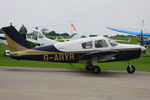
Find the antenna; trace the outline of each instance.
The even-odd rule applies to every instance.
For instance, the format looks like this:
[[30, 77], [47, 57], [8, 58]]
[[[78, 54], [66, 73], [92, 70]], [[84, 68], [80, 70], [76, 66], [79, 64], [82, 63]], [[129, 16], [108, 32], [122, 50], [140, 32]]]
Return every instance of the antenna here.
[[142, 20], [142, 24], [141, 33], [141, 46], [145, 46], [144, 45], [143, 39], [144, 41], [143, 36], [143, 30], [144, 24], [144, 20]]

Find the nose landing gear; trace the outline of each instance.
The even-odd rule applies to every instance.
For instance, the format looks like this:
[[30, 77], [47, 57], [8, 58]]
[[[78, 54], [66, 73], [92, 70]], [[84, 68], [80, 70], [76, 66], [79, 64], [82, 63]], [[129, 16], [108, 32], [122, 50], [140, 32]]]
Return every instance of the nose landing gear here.
[[135, 71], [135, 67], [134, 66], [129, 64], [127, 67], [127, 72], [131, 74], [133, 74]]

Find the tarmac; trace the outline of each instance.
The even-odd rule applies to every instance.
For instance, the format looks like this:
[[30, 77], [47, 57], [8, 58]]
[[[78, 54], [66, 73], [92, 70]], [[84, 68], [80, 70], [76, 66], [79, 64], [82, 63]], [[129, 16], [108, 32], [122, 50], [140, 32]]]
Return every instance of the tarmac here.
[[133, 74], [129, 74], [125, 71], [110, 71], [102, 70], [101, 74], [96, 74], [88, 73], [84, 70], [78, 69], [66, 69], [44, 68], [39, 68], [17, 67], [8, 67], [0, 66], [0, 100], [150, 100], [150, 73], [148, 72], [136, 72]]

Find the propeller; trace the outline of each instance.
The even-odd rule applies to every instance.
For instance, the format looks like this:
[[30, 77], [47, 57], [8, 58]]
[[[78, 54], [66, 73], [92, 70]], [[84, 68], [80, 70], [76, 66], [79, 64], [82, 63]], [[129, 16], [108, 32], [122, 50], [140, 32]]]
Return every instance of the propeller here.
[[[140, 37], [140, 45], [145, 47], [144, 42], [143, 32], [144, 20], [142, 20], [141, 32]], [[143, 53], [145, 52], [141, 50], [141, 67], [144, 67], [143, 63], [144, 63], [143, 57], [144, 57]], [[146, 50], [147, 52], [147, 49]]]
[[[143, 28], [144, 28], [144, 20], [142, 20], [142, 25], [140, 37], [140, 45], [145, 47], [146, 49], [145, 53], [149, 54], [147, 55], [150, 56], [148, 49], [148, 48], [144, 43]], [[143, 57], [143, 54], [142, 55]]]

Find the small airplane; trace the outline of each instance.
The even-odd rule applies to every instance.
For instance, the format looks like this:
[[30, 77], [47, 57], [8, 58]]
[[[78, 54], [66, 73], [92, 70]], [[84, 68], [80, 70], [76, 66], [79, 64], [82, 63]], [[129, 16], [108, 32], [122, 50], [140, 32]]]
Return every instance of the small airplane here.
[[27, 40], [28, 41], [29, 41], [35, 44], [40, 44], [37, 46], [42, 46], [51, 45], [57, 43], [58, 43], [58, 41], [50, 39], [46, 37], [44, 37], [46, 36], [42, 34], [38, 29], [34, 29], [32, 32], [32, 36], [33, 34], [35, 36], [34, 40], [32, 37], [28, 37]]
[[149, 37], [146, 39], [143, 40], [142, 38], [144, 37], [142, 36], [150, 36], [150, 33], [144, 33], [141, 31], [142, 32], [137, 32], [131, 31], [120, 29], [109, 27], [105, 27], [111, 30], [123, 33], [131, 34], [132, 35], [141, 36], [141, 38], [143, 41], [140, 42], [144, 42], [140, 44], [150, 44], [150, 37]]
[[[16, 59], [21, 60], [32, 60], [39, 61], [52, 62], [71, 63], [84, 63], [85, 65], [86, 70], [97, 74], [100, 73], [101, 69], [97, 64], [98, 63], [104, 62], [121, 61], [128, 61], [134, 59], [139, 58], [141, 53], [146, 50], [146, 48], [142, 46], [138, 45], [124, 44], [120, 44], [109, 39], [105, 37], [93, 37], [83, 38], [75, 40], [57, 43], [52, 45], [36, 47], [32, 48], [23, 37], [13, 26], [8, 26], [10, 27], [3, 27], [2, 29], [4, 33], [11, 51], [10, 57]], [[127, 71], [129, 73], [134, 73], [135, 71], [135, 67], [129, 63], [128, 62]]]
[[[40, 32], [38, 28], [39, 27], [35, 27], [35, 29], [33, 29], [31, 33], [32, 35], [31, 37], [30, 34], [27, 34], [27, 41], [30, 43], [34, 46], [43, 46], [50, 45], [60, 42], [58, 40], [70, 41], [73, 40], [80, 39], [82, 35], [76, 33], [77, 34], [73, 34], [73, 36], [69, 39], [64, 39], [62, 36], [61, 39], [55, 39], [55, 40], [47, 38], [48, 37], [44, 37], [46, 36]], [[7, 44], [4, 34], [0, 34], [0, 44], [4, 44], [7, 45]], [[75, 24], [71, 24], [71, 25], [73, 29], [75, 33], [76, 32], [76, 29], [74, 25]], [[35, 38], [32, 38], [33, 37]]]

